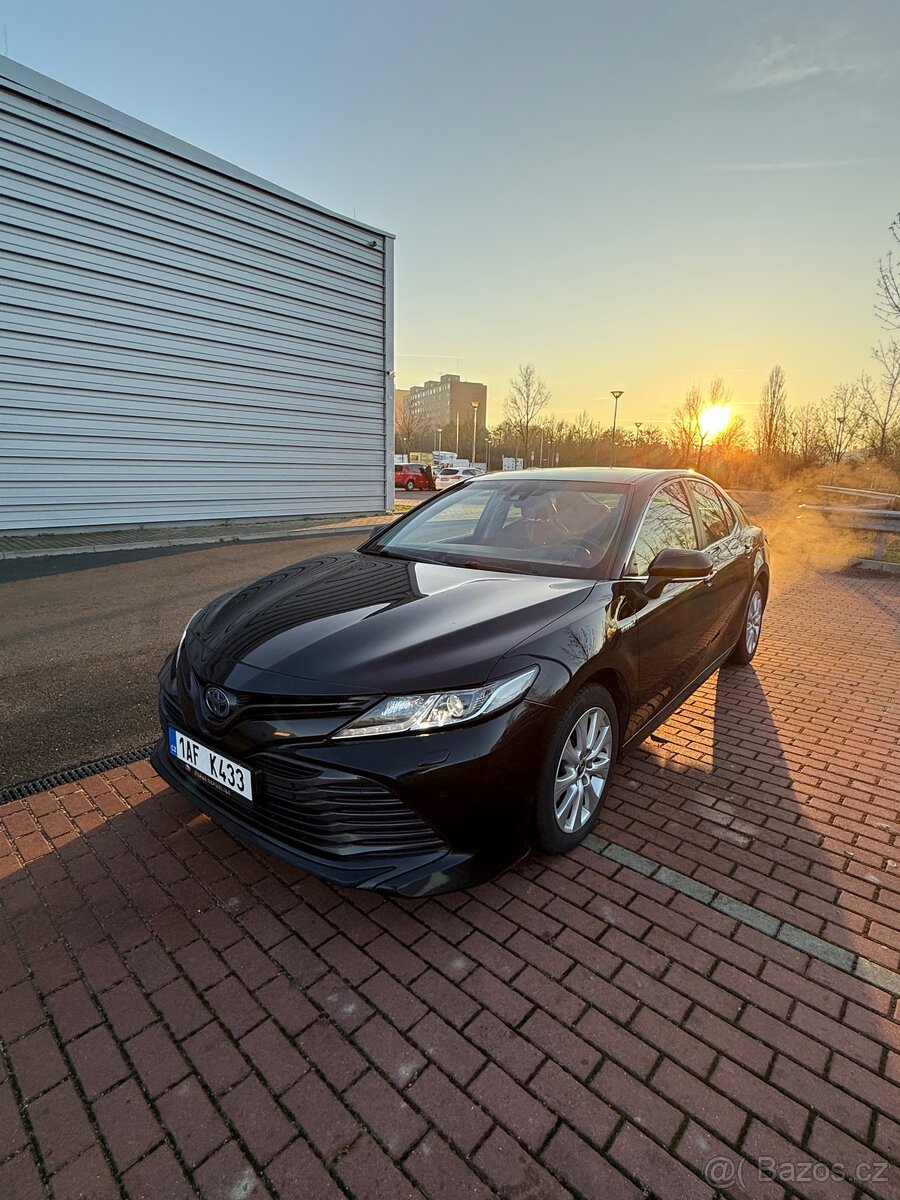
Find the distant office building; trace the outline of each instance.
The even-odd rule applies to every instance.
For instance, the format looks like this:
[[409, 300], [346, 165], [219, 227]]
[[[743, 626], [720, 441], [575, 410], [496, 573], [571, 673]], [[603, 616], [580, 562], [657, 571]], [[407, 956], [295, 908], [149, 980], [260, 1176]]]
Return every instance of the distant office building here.
[[472, 459], [474, 433], [475, 461], [484, 462], [484, 436], [487, 414], [487, 388], [485, 384], [461, 381], [458, 375], [443, 374], [438, 381], [428, 380], [422, 385], [409, 388], [405, 404], [411, 420], [420, 424], [432, 449], [453, 450], [460, 458]]

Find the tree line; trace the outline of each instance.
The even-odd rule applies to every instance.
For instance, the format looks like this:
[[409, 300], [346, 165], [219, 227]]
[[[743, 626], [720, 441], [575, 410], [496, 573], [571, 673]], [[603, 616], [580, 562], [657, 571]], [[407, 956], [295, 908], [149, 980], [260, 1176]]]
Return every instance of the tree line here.
[[692, 384], [666, 424], [624, 421], [615, 431], [583, 410], [573, 419], [559, 418], [550, 409], [551, 391], [532, 364], [521, 366], [511, 382], [502, 420], [490, 429], [493, 466], [499, 466], [501, 456], [524, 458], [525, 465], [602, 466], [612, 465], [701, 467], [732, 483], [752, 484], [786, 476], [799, 469], [871, 460], [892, 469], [900, 469], [900, 341], [880, 342], [872, 351], [872, 367], [853, 381], [838, 383], [827, 396], [815, 403], [791, 404], [785, 372], [779, 364], [772, 368], [762, 386], [755, 419], [750, 426], [741, 415], [734, 415], [722, 431], [708, 437], [704, 433], [703, 413], [708, 408], [729, 405], [734, 397], [725, 380], [718, 376], [706, 388]]
[[[792, 403], [782, 366], [774, 365], [762, 385], [753, 426], [735, 414], [724, 428], [711, 436], [704, 432], [703, 414], [708, 408], [729, 405], [733, 395], [724, 378], [714, 378], [706, 388], [692, 385], [665, 425], [627, 420], [614, 429], [583, 410], [573, 419], [561, 418], [551, 410], [552, 392], [532, 362], [522, 364], [510, 381], [501, 420], [487, 430], [477, 449], [496, 470], [504, 457], [524, 460], [524, 466], [698, 466], [730, 485], [765, 485], [791, 477], [793, 472], [831, 465], [833, 475], [842, 464], [866, 462], [900, 474], [900, 341], [892, 336], [872, 348], [870, 364], [854, 381], [837, 383], [828, 395], [815, 402]], [[900, 330], [900, 264], [889, 251], [878, 265], [876, 310], [887, 330]], [[420, 427], [401, 404], [396, 415], [396, 442], [398, 450], [430, 449], [431, 431]], [[900, 244], [900, 213], [889, 226], [893, 238]]]

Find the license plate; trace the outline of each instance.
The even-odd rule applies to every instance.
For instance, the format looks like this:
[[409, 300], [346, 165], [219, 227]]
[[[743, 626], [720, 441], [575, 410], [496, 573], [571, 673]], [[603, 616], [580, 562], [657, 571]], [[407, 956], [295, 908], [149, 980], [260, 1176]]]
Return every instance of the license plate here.
[[199, 774], [217, 783], [221, 786], [251, 802], [253, 801], [251, 773], [247, 767], [235, 762], [208, 748], [174, 728], [168, 727], [168, 742], [170, 754], [191, 767]]

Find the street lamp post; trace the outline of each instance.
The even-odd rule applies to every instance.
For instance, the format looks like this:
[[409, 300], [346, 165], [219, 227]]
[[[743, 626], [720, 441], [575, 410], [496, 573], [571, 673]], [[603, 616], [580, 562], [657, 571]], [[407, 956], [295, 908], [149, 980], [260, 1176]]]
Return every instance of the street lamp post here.
[[612, 441], [610, 459], [610, 467], [615, 466], [616, 446], [616, 438], [617, 408], [619, 399], [624, 392], [621, 390], [612, 390], [611, 393], [614, 399], [614, 415], [612, 429]]
[[841, 458], [844, 424], [846, 416], [839, 416], [836, 418], [837, 426], [834, 456], [830, 482], [833, 486], [835, 478], [837, 466]]
[[485, 435], [486, 461], [486, 467], [488, 474], [491, 470], [491, 449], [493, 438], [491, 435], [486, 432]]
[[471, 463], [474, 464], [476, 456], [477, 430], [477, 415], [480, 405], [480, 401], [472, 401], [471, 406], [473, 410], [473, 432], [472, 455]]
[[437, 447], [438, 453], [441, 453], [441, 440], [443, 429], [443, 427], [436, 427], [435, 431], [437, 439]]
[[636, 452], [635, 457], [636, 461], [642, 458], [642, 457], [638, 451], [638, 445], [640, 437], [640, 432], [643, 422], [637, 420], [634, 424], [636, 432], [635, 448]]

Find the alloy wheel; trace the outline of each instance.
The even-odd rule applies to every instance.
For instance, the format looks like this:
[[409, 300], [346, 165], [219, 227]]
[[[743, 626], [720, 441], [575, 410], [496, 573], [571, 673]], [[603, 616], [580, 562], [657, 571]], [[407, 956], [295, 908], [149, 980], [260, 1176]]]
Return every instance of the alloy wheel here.
[[763, 612], [763, 604], [761, 592], [756, 588], [751, 597], [747, 613], [745, 633], [745, 643], [748, 654], [752, 655], [755, 651], [760, 638]]
[[584, 712], [577, 720], [564, 744], [557, 768], [554, 789], [554, 808], [557, 825], [565, 833], [577, 832], [588, 822], [598, 807], [606, 785], [611, 766], [612, 729], [607, 715], [602, 708], [594, 707]]

